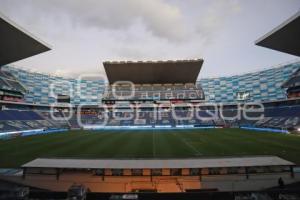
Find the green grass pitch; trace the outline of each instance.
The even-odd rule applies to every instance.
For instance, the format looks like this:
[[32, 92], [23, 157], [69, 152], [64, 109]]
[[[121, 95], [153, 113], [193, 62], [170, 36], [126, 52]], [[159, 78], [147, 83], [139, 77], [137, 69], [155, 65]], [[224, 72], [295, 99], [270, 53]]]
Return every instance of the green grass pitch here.
[[122, 130], [88, 131], [72, 131], [61, 133], [14, 138], [9, 140], [0, 140], [0, 167], [18, 167], [27, 162], [39, 157], [67, 157], [90, 158], [173, 158], [223, 156], [260, 155], [276, 155], [299, 164], [300, 164], [300, 136], [288, 135], [275, 133], [259, 132], [237, 129], [210, 129], [206, 130], [200, 129], [186, 129], [184, 130]]

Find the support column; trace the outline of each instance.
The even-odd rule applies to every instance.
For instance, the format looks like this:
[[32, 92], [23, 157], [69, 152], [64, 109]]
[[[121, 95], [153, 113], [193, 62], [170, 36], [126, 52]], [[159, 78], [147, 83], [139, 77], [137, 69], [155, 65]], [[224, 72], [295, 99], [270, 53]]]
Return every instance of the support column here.
[[56, 168], [56, 179], [58, 182], [60, 174], [60, 169], [58, 168]]
[[26, 177], [27, 168], [23, 168], [22, 180], [23, 179], [27, 178]]
[[294, 178], [295, 177], [294, 172], [293, 166], [290, 166], [291, 179], [292, 178]]
[[248, 181], [249, 177], [248, 167], [245, 167], [246, 178]]

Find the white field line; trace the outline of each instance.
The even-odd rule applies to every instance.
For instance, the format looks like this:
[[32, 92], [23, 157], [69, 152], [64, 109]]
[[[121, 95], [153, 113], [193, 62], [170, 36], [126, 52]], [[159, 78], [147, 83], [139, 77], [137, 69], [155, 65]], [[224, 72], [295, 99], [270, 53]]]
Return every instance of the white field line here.
[[175, 133], [172, 133], [177, 137], [187, 146], [196, 153], [193, 154], [196, 156], [202, 155], [202, 153], [190, 143], [187, 139], [183, 138]]

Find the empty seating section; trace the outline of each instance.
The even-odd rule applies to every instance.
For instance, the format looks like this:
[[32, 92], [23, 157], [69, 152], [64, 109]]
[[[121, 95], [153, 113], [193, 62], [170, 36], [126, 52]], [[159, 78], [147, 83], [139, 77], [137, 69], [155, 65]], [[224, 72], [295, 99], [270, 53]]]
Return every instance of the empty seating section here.
[[113, 85], [108, 86], [107, 93], [104, 95], [103, 100], [153, 100], [176, 99], [204, 99], [204, 94], [202, 89], [200, 86], [190, 83], [188, 84], [155, 84], [151, 85], [147, 84], [138, 85], [140, 84], [130, 85], [121, 85], [111, 86]]
[[187, 125], [192, 127], [209, 126], [224, 126], [224, 122], [219, 117], [211, 118], [213, 117], [208, 118], [200, 119], [196, 116], [201, 116], [201, 112], [197, 114], [189, 111], [180, 110], [172, 112], [171, 110], [164, 110], [156, 112], [152, 111], [141, 111], [125, 110], [121, 111], [109, 111], [107, 112], [103, 111], [98, 113], [90, 114], [86, 114], [82, 113], [78, 119], [76, 114], [69, 120], [71, 127], [76, 128], [81, 127], [98, 126], [96, 125], [109, 127], [113, 126], [118, 127], [163, 127], [178, 127]]
[[[243, 109], [239, 113], [236, 108], [226, 108], [222, 110], [214, 111], [216, 110], [197, 110], [191, 111], [187, 109], [180, 109], [173, 111], [170, 109], [162, 109], [155, 111], [148, 109], [135, 110], [126, 108], [106, 111], [100, 111], [93, 113], [86, 114], [82, 113], [78, 119], [76, 114], [69, 120], [71, 127], [75, 128], [91, 126], [95, 125], [107, 127], [140, 127], [144, 128], [159, 127], [226, 127], [232, 127], [249, 126], [281, 129], [284, 128], [300, 127], [300, 106], [296, 105], [292, 106], [265, 107], [264, 112], [247, 112], [246, 116], [243, 115]], [[81, 125], [77, 123], [78, 121], [82, 124]]]
[[7, 79], [6, 82], [10, 85], [12, 89], [16, 91], [20, 91], [25, 92], [26, 90], [19, 82], [15, 80], [11, 80]]
[[39, 113], [51, 126], [48, 128], [69, 128], [69, 123], [66, 118], [62, 112], [52, 112], [52, 113], [48, 111], [39, 111]]
[[88, 111], [82, 111], [79, 115], [75, 112], [68, 118], [70, 113], [65, 111], [57, 111], [52, 113], [48, 111], [35, 111], [29, 110], [25, 111], [15, 110], [4, 110], [0, 111], [0, 134], [8, 132], [22, 131], [39, 129], [46, 130], [53, 130], [75, 128], [133, 128], [191, 128], [196, 128], [221, 127], [246, 126], [262, 128], [289, 129], [300, 127], [300, 105], [287, 105], [285, 106], [266, 106], [264, 112], [254, 113], [247, 114], [251, 117], [257, 117], [264, 113], [264, 117], [260, 119], [248, 119], [243, 114], [239, 115], [239, 113], [234, 106], [225, 107], [224, 109], [213, 110], [209, 107], [205, 107], [200, 110], [194, 110], [190, 108], [177, 107], [173, 110], [166, 107], [155, 110], [152, 108], [145, 108], [131, 109], [127, 107], [121, 108], [104, 110], [96, 109], [88, 109]]
[[0, 70], [0, 77], [12, 79], [15, 79], [13, 75], [11, 73], [4, 71]]
[[0, 111], [0, 132], [17, 131], [28, 130], [42, 128], [39, 122], [43, 120], [39, 115], [32, 111], [26, 111], [8, 110], [3, 110], [5, 111]]
[[0, 85], [1, 89], [9, 89], [10, 87], [2, 78], [1, 76], [0, 79]]
[[9, 110], [2, 110], [4, 111], [0, 111], [0, 120], [43, 120], [43, 118], [36, 113], [32, 111], [27, 111]]
[[300, 114], [300, 105], [296, 105], [294, 106], [289, 106], [273, 107], [270, 108], [266, 107], [265, 110], [265, 114], [266, 116], [275, 117], [286, 116], [284, 117], [295, 116], [299, 116]]
[[52, 122], [46, 119], [38, 113], [33, 111], [29, 111], [9, 110], [3, 110], [1, 111], [0, 112], [0, 136], [7, 134], [5, 133], [16, 132], [20, 132], [37, 131], [56, 130], [61, 127], [60, 125], [56, 123], [52, 123]]
[[296, 106], [291, 106], [273, 107], [269, 107], [265, 108], [265, 118], [256, 122], [253, 126], [260, 127], [270, 128], [283, 129], [290, 129], [294, 127], [299, 127], [300, 125], [300, 105], [294, 105]]
[[8, 72], [0, 70], [0, 88], [3, 89], [17, 91], [22, 92], [26, 92], [26, 90], [24, 86], [11, 74]]

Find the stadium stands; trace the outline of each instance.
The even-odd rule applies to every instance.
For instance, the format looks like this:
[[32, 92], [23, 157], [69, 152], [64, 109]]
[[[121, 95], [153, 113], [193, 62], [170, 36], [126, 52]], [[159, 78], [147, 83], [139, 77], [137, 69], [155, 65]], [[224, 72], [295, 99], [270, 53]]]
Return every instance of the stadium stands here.
[[290, 79], [283, 84], [283, 88], [287, 88], [287, 94], [288, 98], [295, 98], [300, 97], [300, 69], [298, 69], [290, 78]]
[[260, 127], [270, 128], [281, 129], [293, 129], [293, 127], [298, 127], [300, 124], [300, 114], [299, 116], [300, 110], [300, 106], [298, 105], [294, 105], [296, 106], [285, 106], [275, 107], [265, 108], [265, 118], [256, 122], [254, 125]]
[[59, 111], [57, 112], [41, 111], [37, 113], [39, 113], [46, 121], [50, 122], [50, 124], [54, 124], [56, 128], [69, 128], [69, 123], [64, 115], [64, 113]]
[[[202, 88], [204, 93], [206, 102], [229, 103], [234, 103], [242, 101], [269, 101], [286, 100], [286, 89], [281, 87], [300, 67], [300, 62], [295, 62], [290, 64], [287, 64], [256, 72], [226, 77], [210, 78], [203, 78], [197, 81], [195, 84], [197, 88]], [[28, 91], [23, 98], [26, 103], [42, 104], [47, 105], [54, 103], [55, 99], [51, 95], [51, 91], [48, 87], [53, 83], [64, 83], [59, 85], [59, 93], [70, 95], [70, 88], [72, 85], [71, 104], [75, 105], [82, 104], [93, 105], [102, 103], [102, 95], [105, 90], [104, 81], [98, 80], [80, 80], [55, 76], [33, 72], [9, 66], [3, 66], [1, 70], [12, 73], [25, 87]], [[237, 94], [240, 92], [250, 92], [249, 99], [237, 100]], [[143, 84], [142, 91], [149, 89], [147, 84]], [[76, 89], [81, 88], [81, 93]], [[109, 97], [109, 91], [105, 98]], [[138, 95], [142, 93], [137, 90]]]
[[[8, 72], [12, 74], [27, 88], [28, 92], [24, 96], [24, 100], [26, 103], [47, 105], [54, 104], [57, 100], [53, 97], [53, 93], [56, 94], [72, 96], [71, 103], [75, 105], [82, 104], [86, 104], [93, 105], [101, 103], [101, 95], [104, 91], [104, 80], [88, 80], [82, 79], [68, 78], [33, 72], [26, 70], [9, 66], [3, 66], [2, 69], [3, 71]], [[53, 87], [53, 92], [51, 89], [51, 84]]]
[[0, 100], [11, 101], [15, 101], [19, 102], [23, 101], [24, 94], [26, 93], [26, 89], [10, 72], [2, 71], [0, 67]]
[[294, 130], [300, 126], [300, 106], [296, 104], [294, 105], [279, 105], [275, 106], [266, 104], [264, 112], [247, 114], [252, 117], [257, 117], [264, 113], [264, 118], [251, 120], [245, 118], [242, 113], [239, 117], [236, 105], [231, 105], [225, 106], [222, 110], [218, 108], [217, 112], [208, 107], [197, 111], [186, 107], [177, 108], [173, 110], [169, 108], [160, 108], [156, 109], [144, 108], [135, 109], [129, 108], [118, 108], [114, 110], [95, 109], [89, 109], [89, 111], [81, 111], [81, 113], [73, 113], [69, 119], [65, 118], [71, 113], [67, 111], [57, 111], [52, 113], [48, 110], [40, 111], [35, 111], [29, 110], [25, 111], [15, 110], [4, 110], [0, 111], [1, 133], [16, 131], [39, 129], [47, 130], [64, 129], [70, 128], [75, 129], [83, 128], [87, 129], [120, 128], [138, 128], [142, 129], [147, 128], [203, 128], [226, 127], [245, 127], [268, 128]]
[[104, 101], [109, 100], [159, 100], [182, 99], [204, 99], [203, 91], [201, 87], [192, 83], [186, 84], [141, 84], [143, 85], [137, 84], [134, 85], [134, 93], [132, 93], [133, 89], [128, 85], [114, 86], [116, 87], [109, 86], [108, 90], [106, 94], [103, 98]]
[[[0, 86], [11, 92], [17, 90], [24, 95], [24, 103], [8, 103], [9, 99], [3, 99], [2, 109], [35, 111], [43, 120], [28, 120], [39, 125], [29, 125], [25, 123], [26, 119], [15, 119], [3, 118], [1, 132], [16, 131], [22, 128], [15, 128], [24, 126], [24, 131], [33, 128], [42, 128], [46, 130], [54, 129], [105, 128], [200, 128], [223, 127], [251, 127], [296, 130], [299, 126], [299, 102], [286, 101], [285, 87], [287, 89], [299, 74], [300, 62], [285, 65], [261, 71], [238, 76], [204, 79], [199, 82], [177, 83], [176, 81], [172, 83], [136, 83], [132, 86], [127, 84], [108, 85], [106, 93], [104, 82], [99, 80], [80, 80], [65, 78], [30, 72], [25, 70], [7, 66], [3, 66], [0, 72]], [[248, 102], [261, 102], [265, 105], [264, 119], [251, 120], [245, 119], [242, 115], [236, 119], [238, 105]], [[48, 107], [56, 101], [51, 95], [50, 86], [53, 82], [57, 85], [55, 93], [63, 95], [69, 93], [70, 87], [74, 89], [74, 94], [69, 94], [73, 111], [69, 119], [63, 119], [70, 114], [69, 108], [63, 107], [58, 109], [58, 104], [52, 116]], [[203, 104], [218, 103], [225, 103], [224, 107], [218, 104], [218, 112], [213, 118], [210, 114], [215, 112], [211, 106], [197, 111], [190, 111], [188, 107], [180, 106], [181, 103]], [[77, 105], [87, 105], [86, 111], [78, 110]], [[96, 106], [101, 105], [101, 101], [109, 108], [101, 109]], [[249, 91], [249, 95], [238, 95], [246, 92]], [[134, 86], [134, 95], [130, 95]], [[174, 112], [169, 108], [176, 107]], [[174, 114], [181, 118], [175, 119]], [[15, 111], [2, 111], [6, 113]], [[248, 97], [241, 100], [240, 97]], [[80, 92], [75, 89], [81, 88]], [[134, 109], [131, 107], [139, 107]]]
[[0, 138], [9, 138], [15, 136], [25, 136], [35, 134], [45, 133], [49, 132], [56, 131], [58, 132], [62, 130], [66, 127], [59, 124], [48, 119], [48, 120], [38, 113], [33, 111], [6, 110], [2, 110], [1, 112], [0, 110]]
[[[300, 62], [295, 62], [283, 65], [255, 72], [247, 73], [241, 75], [237, 75], [225, 77], [208, 78], [204, 78], [200, 79], [200, 82], [205, 94], [206, 101], [210, 102], [225, 103], [250, 102], [264, 102], [282, 100], [286, 100], [286, 90], [281, 87], [293, 74], [294, 72], [298, 70], [300, 66]], [[245, 98], [237, 98], [239, 93], [247, 93], [250, 95], [245, 95]]]
[[[244, 114], [243, 108], [238, 111], [238, 106], [234, 104], [223, 105], [219, 105], [216, 111], [209, 106], [205, 107], [160, 107], [156, 108], [152, 107], [140, 107], [134, 108], [134, 105], [128, 106], [118, 107], [102, 109], [96, 108], [86, 111], [82, 110], [80, 115], [74, 114], [69, 121], [71, 127], [74, 128], [100, 129], [105, 128], [199, 128], [228, 127], [246, 127], [269, 128], [291, 130], [295, 130], [296, 127], [300, 126], [300, 109], [299, 102], [294, 100], [289, 102], [287, 101], [279, 101], [274, 104], [274, 102], [264, 103], [264, 110], [257, 112], [247, 112], [248, 119]], [[67, 117], [68, 113], [65, 114]]]

